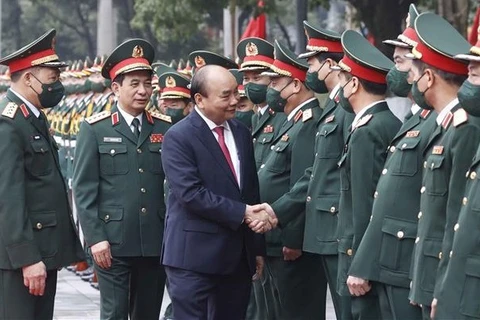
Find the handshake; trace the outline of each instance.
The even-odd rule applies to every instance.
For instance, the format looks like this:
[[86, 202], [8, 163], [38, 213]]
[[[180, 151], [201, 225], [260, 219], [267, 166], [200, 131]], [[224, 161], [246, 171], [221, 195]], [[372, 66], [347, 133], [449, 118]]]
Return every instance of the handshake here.
[[251, 206], [247, 204], [245, 214], [244, 221], [254, 232], [259, 233], [264, 233], [269, 231], [276, 227], [278, 223], [278, 220], [271, 206], [266, 203]]

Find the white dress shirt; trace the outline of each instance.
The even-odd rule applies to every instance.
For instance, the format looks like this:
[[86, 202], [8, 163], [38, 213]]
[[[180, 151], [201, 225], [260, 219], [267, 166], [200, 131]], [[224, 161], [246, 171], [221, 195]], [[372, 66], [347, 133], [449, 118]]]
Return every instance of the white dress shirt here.
[[341, 86], [339, 82], [332, 90], [329, 95], [329, 97], [332, 101], [338, 92]]
[[436, 119], [437, 124], [440, 126], [447, 115], [459, 102], [458, 98], [456, 98], [450, 102], [438, 115]]
[[415, 103], [411, 106], [411, 111], [413, 115], [414, 115], [422, 109]]
[[25, 104], [37, 118], [40, 116], [40, 110], [37, 108], [25, 98], [21, 95], [15, 91], [11, 88], [10, 87], [10, 91], [11, 91], [22, 100]]
[[[224, 127], [224, 135], [225, 143], [228, 149], [235, 171], [237, 181], [239, 186], [241, 185], [240, 161], [236, 145], [233, 134], [229, 125], [227, 121], [220, 125], [220, 126]], [[205, 116], [199, 108], [195, 106], [196, 111], [206, 123], [217, 141], [218, 141], [219, 135], [213, 130], [219, 126]]]
[[142, 121], [143, 117], [142, 118], [142, 113], [136, 117], [128, 113], [124, 110], [122, 108], [118, 103], [118, 109], [120, 113], [125, 120], [131, 130], [133, 134], [135, 129], [134, 126], [132, 124], [134, 118], [136, 118], [138, 119], [140, 124], [139, 127], [139, 131], [141, 132], [142, 125]]
[[268, 105], [266, 105], [263, 107], [258, 109], [259, 113], [260, 113], [260, 117], [263, 116], [266, 111], [268, 107]]
[[366, 112], [368, 110], [378, 104], [378, 103], [385, 102], [385, 100], [378, 100], [380, 101], [376, 101], [368, 105], [358, 112], [355, 117], [352, 123], [352, 127], [351, 131], [353, 131], [355, 128], [357, 124]]

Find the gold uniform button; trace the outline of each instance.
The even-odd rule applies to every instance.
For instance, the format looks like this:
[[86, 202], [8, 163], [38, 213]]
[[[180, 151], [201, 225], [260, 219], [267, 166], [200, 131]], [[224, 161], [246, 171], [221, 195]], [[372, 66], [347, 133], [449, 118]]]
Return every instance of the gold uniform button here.
[[262, 168], [266, 167], [265, 166], [265, 164], [263, 164], [259, 167]]
[[353, 250], [352, 249], [348, 249], [346, 252], [348, 256], [352, 256], [353, 252]]
[[431, 170], [433, 170], [435, 166], [435, 164], [433, 162], [431, 165]]
[[374, 196], [374, 198], [377, 198], [378, 197], [378, 193], [379, 192], [375, 191]]
[[115, 154], [116, 150], [115, 152], [115, 149], [111, 149], [110, 152], [111, 154]]
[[449, 256], [451, 258], [453, 254], [453, 251], [450, 251]]
[[419, 243], [420, 239], [418, 236], [415, 240], [415, 243]]
[[470, 174], [470, 171], [467, 171], [465, 176], [467, 179]]
[[317, 136], [321, 133], [319, 132], [317, 132], [316, 135]]
[[109, 215], [108, 214], [104, 216], [106, 217], [104, 218], [105, 220], [106, 221], [110, 219]]
[[330, 209], [330, 212], [333, 213], [337, 210], [336, 209], [333, 205]]
[[139, 168], [138, 170], [141, 174], [142, 173], [144, 172], [143, 168]]
[[454, 230], [455, 232], [458, 231], [459, 227], [459, 223], [457, 223], [456, 225], [455, 223]]
[[439, 251], [438, 258], [441, 259], [442, 259], [442, 255], [443, 256], [441, 251], [440, 253]]
[[275, 148], [275, 146], [273, 144], [271, 147], [272, 152]]
[[427, 161], [424, 161], [424, 165], [423, 165], [426, 170], [427, 167]]
[[267, 138], [263, 138], [262, 142], [265, 143], [266, 139]]
[[395, 152], [396, 148], [395, 146], [391, 146], [390, 148], [390, 152], [392, 153]]
[[309, 202], [311, 201], [311, 196], [307, 196], [306, 201]]
[[400, 230], [400, 231], [397, 232], [397, 238], [402, 239], [404, 238], [404, 232]]
[[382, 170], [382, 175], [383, 175], [387, 174], [388, 170], [386, 168]]
[[462, 201], [462, 203], [464, 206], [467, 205], [468, 201], [467, 197], [464, 197]]
[[410, 289], [412, 289], [413, 285], [412, 281], [411, 280], [409, 285]]
[[145, 188], [141, 188], [140, 190], [142, 193], [146, 193], [146, 189]]
[[137, 149], [137, 153], [141, 154], [142, 152], [142, 150], [141, 149]]
[[475, 179], [477, 174], [476, 174], [475, 170], [474, 172], [471, 172], [470, 175], [470, 179], [474, 180]]
[[406, 146], [407, 148], [407, 144], [405, 143], [404, 144], [403, 143], [401, 147], [403, 150]]
[[315, 157], [318, 157], [318, 153], [315, 153]]
[[147, 209], [145, 208], [141, 208], [141, 212], [143, 213], [146, 213], [147, 211]]
[[253, 143], [255, 143], [257, 139], [255, 138], [253, 138]]
[[426, 191], [426, 187], [425, 186], [421, 186], [423, 187], [420, 189], [420, 191], [422, 194]]
[[372, 221], [373, 217], [373, 213], [370, 217], [370, 221]]
[[37, 229], [39, 230], [43, 228], [43, 226], [39, 221], [36, 225]]
[[418, 217], [419, 220], [422, 216], [424, 214], [420, 211], [418, 214], [417, 218]]

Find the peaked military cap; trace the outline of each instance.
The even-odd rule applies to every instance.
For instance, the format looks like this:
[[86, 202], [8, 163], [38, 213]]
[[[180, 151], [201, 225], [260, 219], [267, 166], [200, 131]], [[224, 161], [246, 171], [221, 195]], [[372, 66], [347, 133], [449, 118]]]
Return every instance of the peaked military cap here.
[[341, 34], [336, 32], [324, 29], [310, 25], [307, 21], [303, 21], [304, 28], [307, 39], [307, 44], [306, 48], [308, 52], [300, 54], [298, 57], [302, 59], [308, 58], [313, 56], [321, 52], [343, 53], [343, 49], [341, 43]]
[[87, 76], [93, 73], [95, 71], [91, 69], [93, 66], [93, 62], [88, 55], [83, 63], [83, 69], [80, 71], [86, 76]]
[[119, 75], [130, 72], [140, 70], [152, 70], [151, 64], [154, 58], [154, 48], [148, 41], [138, 38], [125, 41], [116, 48], [114, 50], [106, 60], [102, 69], [102, 75], [104, 78], [112, 80]]
[[330, 67], [335, 70], [345, 71], [351, 73], [352, 75], [361, 79], [376, 83], [382, 84], [386, 84], [386, 75], [390, 69], [394, 66], [394, 63], [379, 50], [370, 43], [367, 39], [357, 32], [352, 30], [347, 30], [342, 34], [341, 41], [344, 52], [344, 56], [337, 66]]
[[232, 60], [226, 57], [209, 51], [203, 50], [198, 50], [190, 53], [189, 60], [192, 66], [194, 66], [194, 70], [200, 68], [205, 65], [216, 65], [221, 66], [227, 69], [233, 69], [238, 68], [238, 65]]
[[168, 72], [174, 72], [175, 70], [166, 64], [162, 62], [156, 62], [152, 64], [152, 68], [153, 68], [157, 76], [160, 77], [163, 73]]
[[239, 71], [254, 70], [264, 70], [269, 69], [272, 64], [274, 60], [274, 46], [270, 43], [263, 39], [255, 37], [250, 37], [244, 39], [239, 42], [236, 48], [238, 58], [242, 61]]
[[238, 90], [240, 97], [246, 97], [246, 95], [243, 83], [243, 72], [238, 69], [229, 69], [230, 73], [234, 76], [237, 82], [238, 86]]
[[297, 58], [296, 54], [291, 51], [288, 47], [282, 44], [277, 40], [275, 40], [274, 49], [274, 61], [269, 71], [262, 73], [263, 74], [271, 77], [288, 76], [286, 77], [296, 78], [302, 81], [305, 81], [308, 68], [308, 66], [304, 61]]
[[58, 68], [67, 66], [67, 63], [60, 61], [55, 51], [55, 39], [56, 31], [55, 29], [51, 29], [34, 41], [0, 60], [0, 64], [9, 66], [10, 74], [32, 67], [36, 66]]
[[451, 73], [461, 75], [467, 75], [468, 71], [467, 64], [463, 61], [454, 59], [456, 55], [468, 52], [471, 46], [465, 38], [448, 22], [444, 18], [432, 13], [423, 13], [416, 18], [415, 27], [419, 40], [418, 44], [412, 49], [412, 53], [405, 55], [410, 58], [418, 59], [427, 64], [440, 70]]
[[171, 99], [190, 98], [191, 96], [189, 86], [191, 81], [181, 74], [175, 71], [167, 71], [159, 76], [159, 86], [161, 89], [161, 99]]
[[406, 48], [411, 48], [415, 46], [418, 42], [418, 38], [414, 27], [414, 23], [419, 15], [419, 13], [415, 5], [412, 3], [409, 8], [409, 12], [407, 16], [406, 23], [406, 28], [402, 34], [398, 35], [397, 39], [391, 40], [384, 40], [383, 43], [388, 45]]
[[477, 31], [478, 35], [476, 44], [470, 48], [469, 52], [458, 54], [453, 58], [466, 61], [471, 61], [480, 62], [480, 25]]

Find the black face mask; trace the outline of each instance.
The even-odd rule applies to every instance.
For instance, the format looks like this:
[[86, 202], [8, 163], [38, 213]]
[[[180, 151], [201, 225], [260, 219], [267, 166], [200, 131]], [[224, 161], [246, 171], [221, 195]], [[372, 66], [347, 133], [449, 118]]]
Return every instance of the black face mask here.
[[267, 90], [266, 96], [266, 100], [269, 107], [276, 112], [284, 112], [284, 109], [287, 103], [288, 98], [290, 98], [293, 94], [293, 93], [286, 98], [282, 98], [281, 96], [281, 92], [294, 81], [292, 80], [279, 91], [269, 87]]
[[349, 101], [349, 99], [352, 95], [351, 93], [349, 97], [345, 97], [344, 93], [344, 89], [352, 79], [350, 79], [342, 88], [341, 86], [338, 93], [339, 101], [340, 99], [339, 103], [344, 110], [349, 113], [354, 113], [354, 111], [353, 107]]
[[420, 80], [425, 74], [425, 72], [418, 80], [413, 82], [411, 94], [412, 92], [412, 97], [414, 101], [420, 108], [428, 110], [433, 110], [434, 108], [430, 105], [427, 102], [425, 98], [425, 93], [429, 90], [428, 86], [425, 91], [421, 92], [418, 87], [418, 83]]
[[42, 84], [42, 92], [38, 93], [31, 85], [30, 88], [37, 94], [40, 103], [43, 108], [48, 108], [56, 106], [62, 99], [64, 95], [65, 90], [60, 80], [56, 80], [55, 82], [47, 84], [42, 83], [41, 81], [32, 74], [31, 74], [36, 80]]
[[305, 84], [308, 88], [317, 93], [321, 94], [328, 93], [328, 89], [326, 85], [325, 80], [330, 74], [331, 72], [328, 73], [323, 80], [318, 79], [318, 72], [322, 69], [326, 62], [326, 61], [322, 63], [322, 64], [318, 70], [313, 72], [307, 72]]
[[184, 109], [178, 109], [166, 107], [165, 113], [166, 115], [171, 117], [172, 123], [173, 124], [177, 123], [185, 117], [184, 113]]
[[411, 90], [412, 86], [408, 81], [408, 72], [400, 71], [394, 65], [388, 73], [386, 77], [387, 83], [388, 88], [396, 95], [400, 97], [407, 97]]
[[460, 104], [465, 111], [475, 117], [480, 117], [480, 85], [475, 85], [470, 82], [467, 79], [462, 85], [459, 90], [457, 94]]

